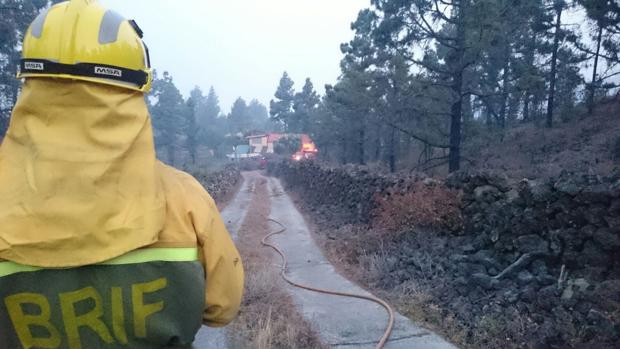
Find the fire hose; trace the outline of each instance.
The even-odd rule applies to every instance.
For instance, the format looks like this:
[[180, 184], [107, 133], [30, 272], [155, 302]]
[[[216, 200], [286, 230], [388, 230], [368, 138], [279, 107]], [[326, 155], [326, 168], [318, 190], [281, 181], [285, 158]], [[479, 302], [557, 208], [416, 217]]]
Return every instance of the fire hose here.
[[380, 349], [384, 348], [390, 336], [393, 329], [395, 319], [394, 312], [388, 303], [383, 300], [376, 297], [337, 291], [322, 289], [309, 286], [298, 283], [290, 279], [287, 275], [287, 258], [283, 251], [277, 246], [266, 241], [270, 238], [275, 235], [284, 233], [287, 229], [283, 224], [273, 219], [269, 218], [267, 220], [281, 226], [280, 230], [270, 233], [263, 238], [261, 242], [263, 246], [269, 247], [276, 251], [282, 258], [281, 277], [289, 284], [295, 287], [319, 293], [344, 297], [355, 298], [361, 299], [373, 302], [378, 304], [385, 308], [389, 316], [388, 324], [384, 333], [375, 347], [375, 349]]

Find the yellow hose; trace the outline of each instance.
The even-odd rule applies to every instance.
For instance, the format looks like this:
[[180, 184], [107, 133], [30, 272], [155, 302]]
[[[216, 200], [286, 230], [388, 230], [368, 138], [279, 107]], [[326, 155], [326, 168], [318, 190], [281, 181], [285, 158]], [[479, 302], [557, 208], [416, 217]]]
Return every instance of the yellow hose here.
[[286, 282], [295, 287], [319, 293], [345, 297], [362, 299], [374, 302], [380, 305], [386, 309], [389, 315], [389, 319], [387, 327], [384, 334], [375, 347], [375, 349], [380, 349], [384, 348], [390, 336], [393, 329], [395, 319], [394, 312], [388, 303], [383, 300], [373, 296], [368, 296], [356, 294], [329, 290], [311, 287], [293, 281], [286, 275], [287, 265], [287, 260], [286, 256], [280, 248], [266, 241], [272, 236], [283, 233], [288, 229], [283, 224], [273, 219], [268, 218], [267, 220], [279, 225], [281, 229], [275, 232], [273, 232], [265, 236], [261, 241], [262, 245], [269, 247], [276, 251], [282, 258], [281, 276]]

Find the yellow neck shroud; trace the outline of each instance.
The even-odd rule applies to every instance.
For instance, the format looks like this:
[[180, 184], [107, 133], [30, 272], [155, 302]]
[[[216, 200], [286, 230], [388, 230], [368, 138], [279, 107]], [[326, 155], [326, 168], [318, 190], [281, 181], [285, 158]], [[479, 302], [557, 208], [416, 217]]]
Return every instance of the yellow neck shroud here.
[[33, 79], [27, 79], [14, 110], [8, 132], [0, 148], [0, 258], [27, 265], [42, 267], [74, 267], [102, 262], [119, 256], [134, 249], [155, 243], [164, 223], [166, 212], [165, 197], [156, 168], [156, 162], [151, 125], [143, 95], [137, 92], [96, 84], [56, 79]]

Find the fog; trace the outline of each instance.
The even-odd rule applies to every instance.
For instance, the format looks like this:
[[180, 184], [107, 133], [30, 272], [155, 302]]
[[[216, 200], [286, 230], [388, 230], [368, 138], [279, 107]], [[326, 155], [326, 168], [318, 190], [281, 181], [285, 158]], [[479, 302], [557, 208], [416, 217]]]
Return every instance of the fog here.
[[318, 91], [322, 93], [324, 84], [334, 82], [339, 74], [340, 44], [349, 41], [353, 34], [349, 26], [362, 8], [370, 5], [368, 0], [332, 0], [295, 1], [285, 0], [189, 1], [103, 0], [103, 4], [129, 18], [135, 18], [145, 33], [144, 39], [150, 49], [153, 67], [160, 72], [169, 71], [183, 94], [187, 96], [192, 88], [197, 85], [205, 92], [213, 85], [219, 96], [223, 111], [228, 111], [235, 99], [240, 96], [247, 100], [255, 98], [267, 105], [272, 97], [283, 71], [287, 70], [296, 83], [296, 88], [301, 88], [306, 77], [310, 77]]

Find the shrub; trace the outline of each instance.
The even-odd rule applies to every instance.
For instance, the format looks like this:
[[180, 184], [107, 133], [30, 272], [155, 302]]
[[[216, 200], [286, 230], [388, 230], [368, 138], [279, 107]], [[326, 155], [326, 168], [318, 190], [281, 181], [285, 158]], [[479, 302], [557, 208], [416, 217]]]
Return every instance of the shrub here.
[[461, 192], [447, 188], [440, 184], [426, 184], [422, 182], [416, 182], [411, 189], [405, 192], [399, 192], [383, 197], [377, 198], [377, 207], [373, 213], [373, 226], [387, 232], [401, 232], [417, 228], [436, 230], [446, 230], [455, 231], [461, 229], [463, 225], [463, 219], [461, 209]]

